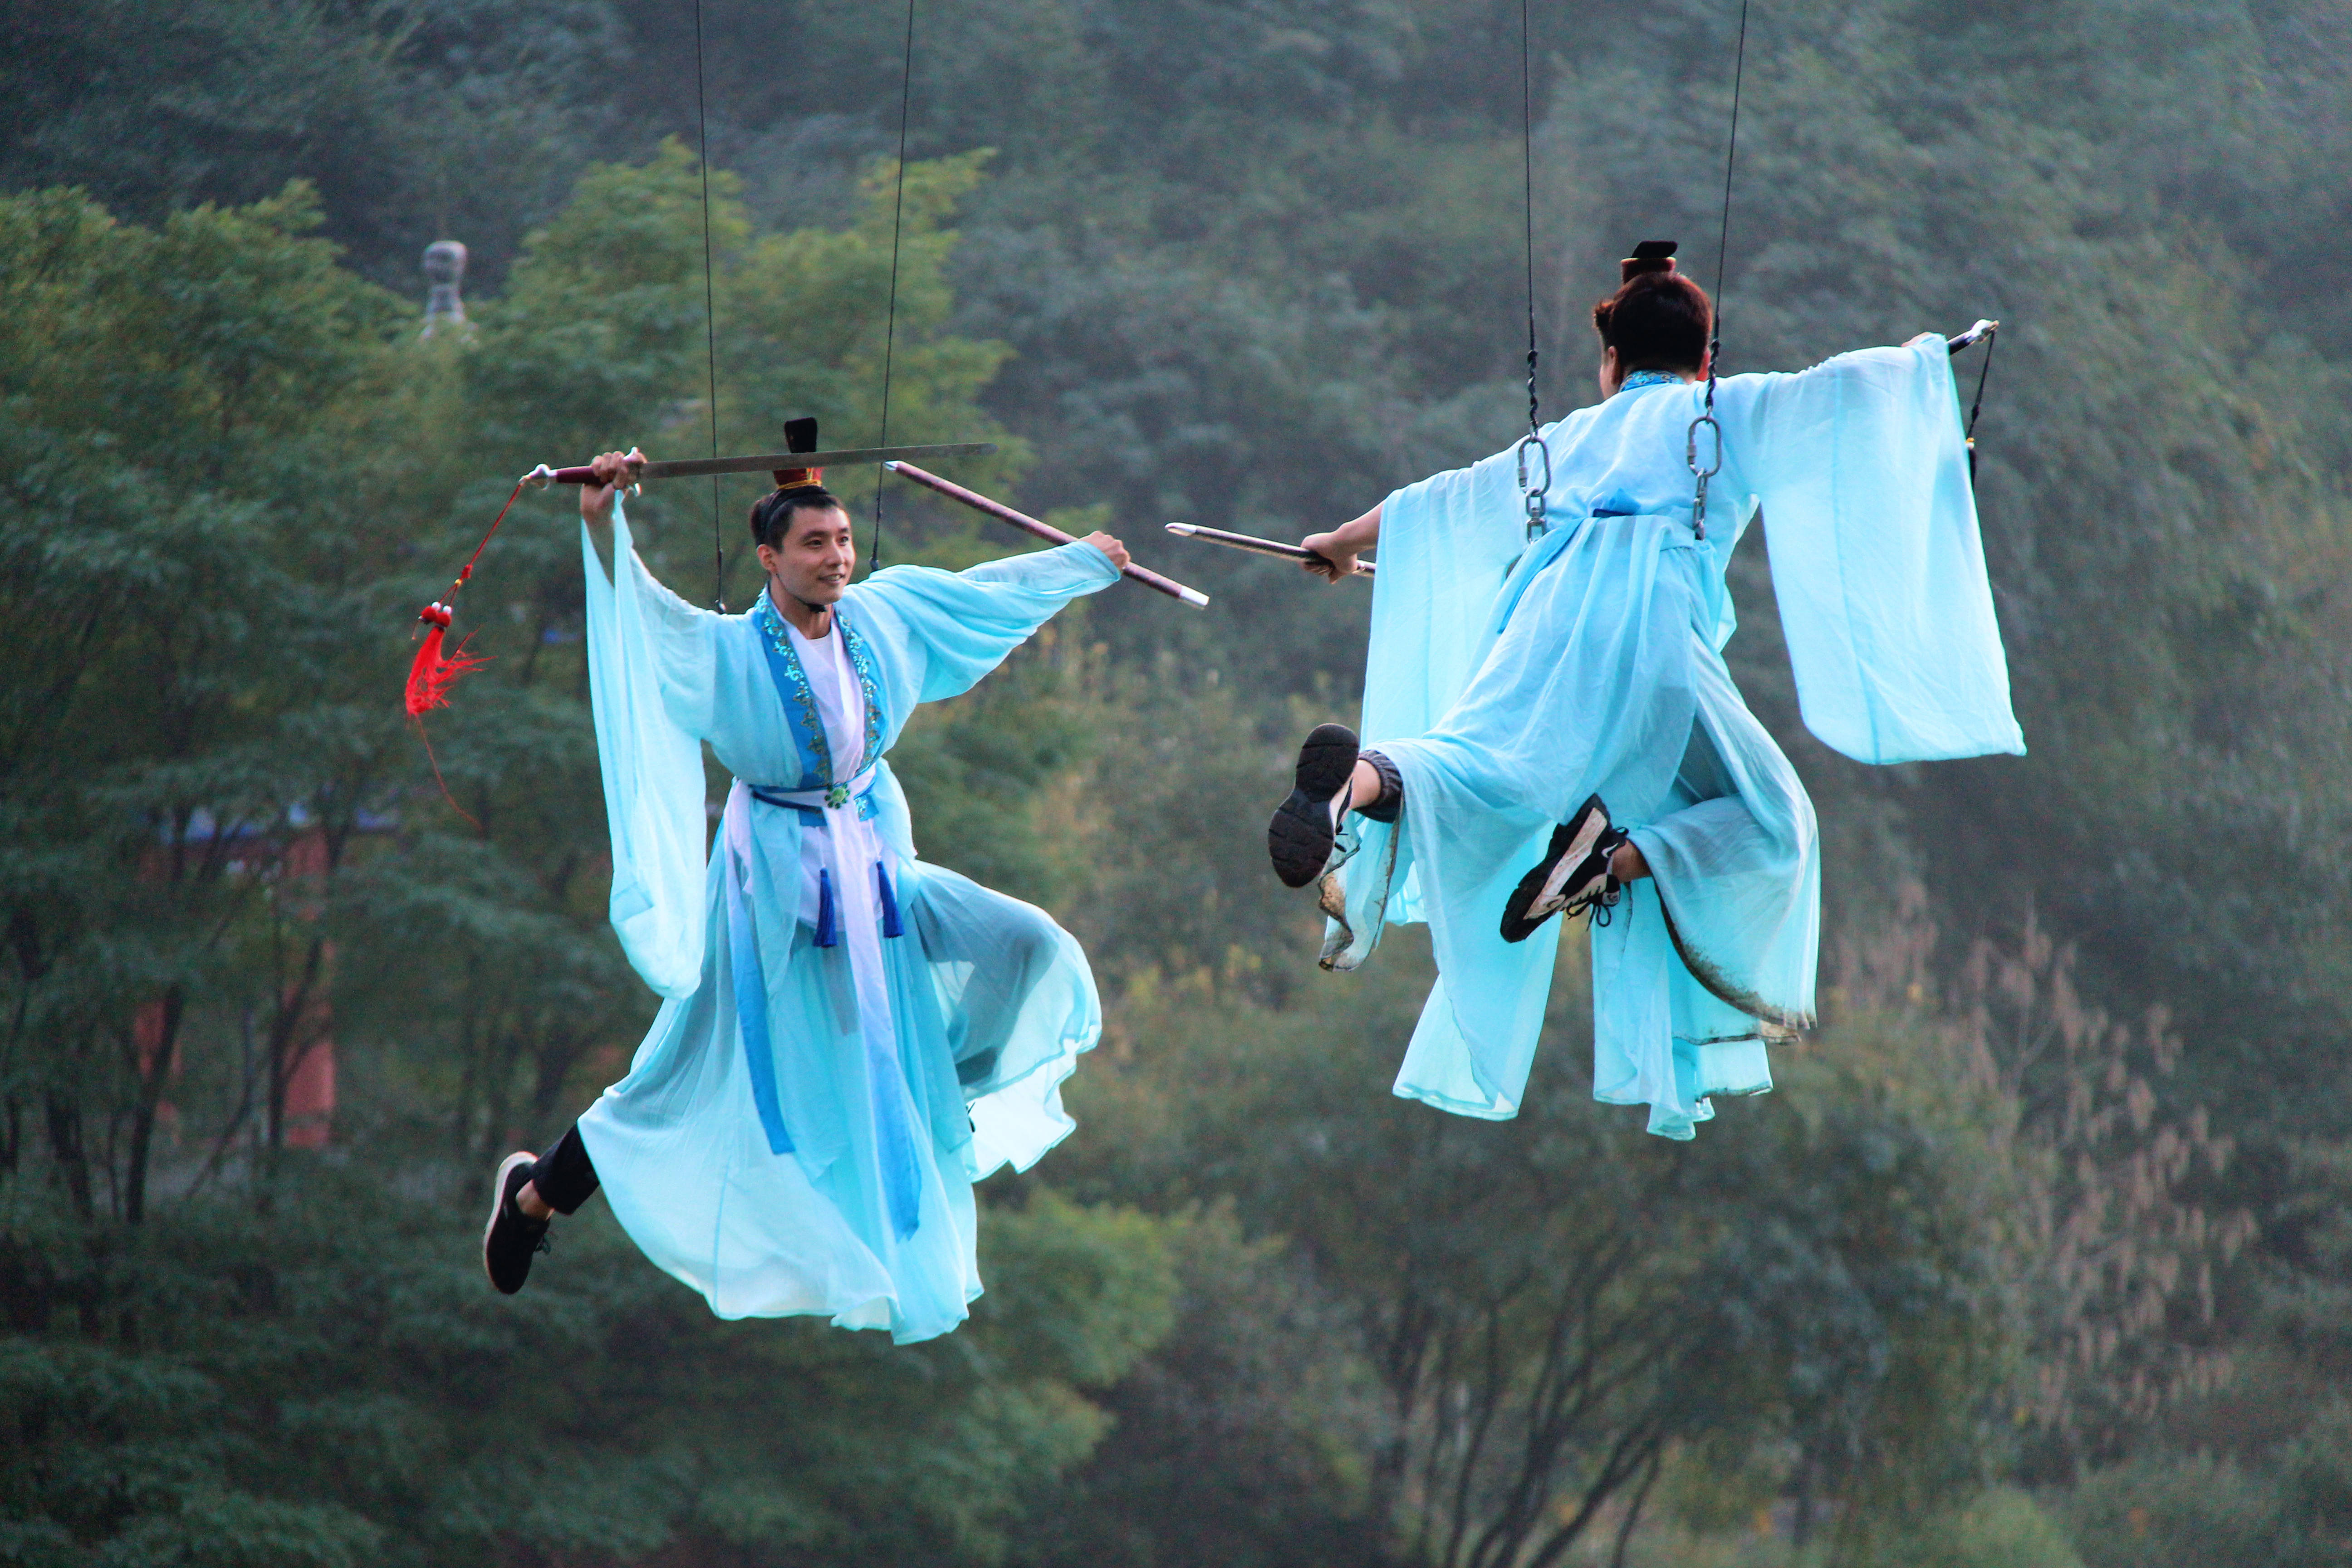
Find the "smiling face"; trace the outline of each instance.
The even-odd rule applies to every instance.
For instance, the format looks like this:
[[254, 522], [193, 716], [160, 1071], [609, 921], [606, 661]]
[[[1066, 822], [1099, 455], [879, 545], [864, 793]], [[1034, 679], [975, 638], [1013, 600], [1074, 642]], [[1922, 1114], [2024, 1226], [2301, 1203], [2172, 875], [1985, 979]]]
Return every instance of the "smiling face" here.
[[791, 510], [779, 544], [760, 543], [756, 554], [772, 582], [783, 593], [812, 607], [836, 604], [849, 584], [856, 563], [849, 517], [838, 505], [793, 507]]

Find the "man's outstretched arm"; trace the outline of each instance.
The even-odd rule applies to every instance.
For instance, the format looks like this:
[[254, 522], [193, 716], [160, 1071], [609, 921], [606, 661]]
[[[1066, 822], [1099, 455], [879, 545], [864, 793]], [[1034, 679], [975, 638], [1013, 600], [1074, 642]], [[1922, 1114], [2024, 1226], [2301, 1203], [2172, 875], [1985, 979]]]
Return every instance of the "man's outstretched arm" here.
[[1381, 529], [1382, 507], [1377, 504], [1370, 510], [1334, 530], [1307, 536], [1300, 543], [1323, 559], [1300, 563], [1303, 569], [1335, 584], [1354, 574], [1358, 555], [1376, 545]]

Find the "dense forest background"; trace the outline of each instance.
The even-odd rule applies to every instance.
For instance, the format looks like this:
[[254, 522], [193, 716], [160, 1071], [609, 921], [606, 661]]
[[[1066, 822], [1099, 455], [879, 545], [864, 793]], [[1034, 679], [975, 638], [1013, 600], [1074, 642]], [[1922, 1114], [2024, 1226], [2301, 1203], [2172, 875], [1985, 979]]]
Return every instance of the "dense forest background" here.
[[[1029, 1175], [989, 1184], [975, 1321], [920, 1347], [795, 1321], [725, 1323], [639, 1258], [596, 1205], [510, 1301], [479, 1279], [478, 1192], [499, 1153], [546, 1139], [621, 1070], [653, 1007], [609, 936], [570, 495], [520, 502], [459, 613], [492, 664], [431, 727], [438, 773], [395, 707], [412, 628], [524, 468], [622, 445], [690, 456], [711, 441], [693, 6], [679, 0], [55, 0], [0, 23], [0, 1563], [273, 1564], [1694, 1565], [2203, 1568], [2352, 1562], [2352, 969], [2343, 873], [2352, 818], [2352, 13], [2326, 2], [1757, 0], [1725, 295], [1727, 370], [1778, 368], [1990, 315], [2005, 321], [1980, 427], [1980, 511], [2031, 756], [1871, 771], [1830, 755], [1800, 728], [1759, 544], [1742, 552], [1734, 669], [1815, 791], [1829, 847], [1822, 1028], [1779, 1057], [1780, 1087], [1671, 1146], [1589, 1098], [1584, 966], [1570, 942], [1526, 1114], [1502, 1125], [1451, 1120], [1386, 1091], [1429, 973], [1409, 931], [1362, 975], [1318, 973], [1313, 910], [1265, 875], [1257, 831], [1302, 725], [1353, 709], [1368, 596], [1168, 539], [1168, 520], [1295, 537], [1511, 439], [1523, 412], [1519, 8], [1492, 0], [918, 0], [890, 434], [1002, 444], [959, 478], [1126, 539], [1215, 598], [1206, 614], [1120, 589], [1066, 615], [975, 695], [927, 713], [898, 751], [924, 855], [1055, 909], [1093, 954], [1110, 1024], [1071, 1091], [1081, 1131]], [[758, 450], [803, 412], [842, 443], [878, 435], [904, 13], [837, 0], [704, 5], [720, 444]], [[1583, 312], [1633, 239], [1671, 234], [1710, 272], [1738, 10], [1729, 0], [1532, 5], [1537, 303], [1550, 411], [1595, 397]], [[715, 507], [731, 604], [755, 591], [736, 538], [748, 489], [673, 486], [636, 508], [657, 571], [709, 597]], [[961, 565], [1017, 543], [894, 491], [884, 557]], [[419, 336], [425, 244], [468, 245], [467, 328]]]

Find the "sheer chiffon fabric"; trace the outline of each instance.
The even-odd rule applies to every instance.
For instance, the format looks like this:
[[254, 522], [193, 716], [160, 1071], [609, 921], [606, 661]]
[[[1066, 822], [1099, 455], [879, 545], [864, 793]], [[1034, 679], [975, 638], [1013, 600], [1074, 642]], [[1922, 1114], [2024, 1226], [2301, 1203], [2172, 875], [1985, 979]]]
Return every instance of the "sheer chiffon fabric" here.
[[1650, 1108], [1650, 1131], [1682, 1139], [1713, 1113], [1709, 1097], [1769, 1088], [1766, 1041], [1811, 1022], [1820, 907], [1819, 843], [1812, 809], [1789, 761], [1745, 706], [1720, 654], [1737, 625], [1723, 580], [1733, 550], [1760, 506], [1807, 727], [1844, 753], [1871, 763], [2022, 751], [1984, 568], [1948, 363], [1940, 338], [1843, 356], [1801, 374], [1727, 377], [1717, 393], [1726, 459], [1711, 492], [1709, 537], [1695, 533], [1685, 437], [1703, 391], [1679, 383], [1632, 387], [1547, 429], [1553, 476], [1543, 537], [1528, 543], [1512, 451], [1404, 489], [1384, 502], [1362, 730], [1404, 778], [1404, 809], [1394, 826], [1351, 819], [1349, 859], [1326, 889], [1326, 967], [1346, 971], [1367, 961], [1388, 921], [1427, 921], [1440, 973], [1408, 1048], [1395, 1092], [1468, 1115], [1516, 1115], [1541, 1029], [1560, 922], [1509, 945], [1496, 929], [1507, 891], [1583, 799], [1598, 793], [1653, 867], [1605, 923], [1591, 927], [1597, 1097]]
[[[613, 921], [628, 957], [665, 1001], [626, 1077], [602, 1095], [579, 1123], [617, 1218], [652, 1261], [698, 1290], [721, 1318], [813, 1313], [912, 1342], [952, 1330], [980, 1292], [972, 1183], [1004, 1163], [1025, 1169], [1071, 1130], [1059, 1089], [1100, 1031], [1099, 1004], [1083, 951], [1043, 911], [918, 858], [903, 793], [883, 757], [916, 705], [965, 691], [1063, 605], [1117, 579], [1102, 552], [1078, 544], [953, 574], [897, 566], [852, 588], [838, 608], [836, 637], [792, 641], [811, 706], [798, 728], [788, 721], [759, 610], [725, 616], [686, 605], [645, 570], [617, 506], [610, 576], [583, 532], [592, 689], [614, 848]], [[720, 830], [740, 851], [707, 856], [703, 741], [736, 776]], [[863, 780], [850, 798], [806, 809], [764, 803], [751, 790], [803, 791]], [[814, 873], [835, 872], [837, 936], [820, 946]], [[766, 1060], [752, 1059], [738, 994], [765, 995]], [[755, 1107], [754, 1076], [772, 1081], [783, 1148]], [[730, 937], [729, 875], [749, 912], [749, 950]], [[884, 934], [883, 886], [888, 886], [900, 935]], [[740, 959], [757, 965], [756, 986], [738, 987]]]

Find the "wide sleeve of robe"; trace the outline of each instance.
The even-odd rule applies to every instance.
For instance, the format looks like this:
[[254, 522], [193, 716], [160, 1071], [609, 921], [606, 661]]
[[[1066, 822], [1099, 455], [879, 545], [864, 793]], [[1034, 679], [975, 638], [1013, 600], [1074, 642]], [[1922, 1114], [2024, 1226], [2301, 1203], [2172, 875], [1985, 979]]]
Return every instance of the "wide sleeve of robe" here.
[[1735, 376], [1718, 384], [1717, 414], [1724, 434], [1727, 480], [1760, 500], [1773, 582], [1806, 726], [1825, 743], [1854, 760], [1874, 764], [2023, 752], [1979, 529], [1957, 394], [1945, 340], [1929, 333], [1905, 346], [1847, 353], [1803, 373]]
[[1075, 543], [992, 562], [958, 573], [909, 564], [887, 568], [848, 591], [844, 605], [854, 622], [893, 651], [884, 668], [886, 721], [892, 739], [919, 704], [959, 696], [969, 690], [1070, 601], [1116, 583], [1119, 574], [1102, 552], [1090, 544]]
[[656, 581], [637, 556], [623, 508], [615, 497], [613, 519], [613, 571], [608, 574], [584, 524], [582, 532], [586, 595], [586, 636], [592, 704], [614, 860], [609, 916], [629, 962], [657, 994], [676, 1000], [693, 995], [702, 976], [706, 927], [707, 813], [700, 740], [709, 727], [714, 664], [711, 626], [719, 617], [685, 603]]
[[1365, 743], [1424, 734], [1456, 700], [1473, 674], [1495, 600], [1513, 563], [1528, 545], [1525, 517], [1514, 452], [1507, 450], [1465, 468], [1435, 475], [1391, 493], [1382, 503], [1365, 686], [1362, 728]]
[[[1528, 542], [1515, 447], [1404, 487], [1383, 500], [1360, 731], [1366, 746], [1425, 734], [1457, 700], [1475, 671], [1497, 594]], [[1368, 958], [1386, 921], [1423, 921], [1420, 884], [1409, 859], [1399, 865], [1395, 827], [1355, 817], [1356, 853], [1343, 886], [1347, 914], [1335, 918], [1323, 962], [1334, 969], [1352, 969]]]

